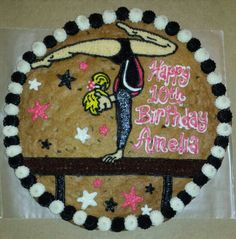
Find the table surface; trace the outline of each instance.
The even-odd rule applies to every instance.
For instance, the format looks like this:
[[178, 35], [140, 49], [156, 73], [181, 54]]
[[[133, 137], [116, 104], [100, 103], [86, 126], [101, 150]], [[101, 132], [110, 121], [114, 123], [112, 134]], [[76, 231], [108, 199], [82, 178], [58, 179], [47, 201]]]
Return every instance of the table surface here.
[[[67, 21], [73, 19], [80, 14], [88, 15], [92, 12], [101, 12], [106, 9], [116, 9], [120, 6], [125, 6], [129, 8], [136, 7], [143, 9], [151, 9], [158, 14], [166, 15], [171, 19], [176, 19], [185, 29], [218, 30], [223, 30], [225, 39], [225, 56], [228, 93], [232, 102], [232, 110], [235, 115], [236, 111], [236, 94], [234, 94], [236, 85], [235, 77], [236, 73], [236, 69], [235, 65], [236, 59], [236, 32], [235, 28], [236, 20], [235, 14], [236, 4], [236, 0], [145, 0], [122, 0], [118, 1], [110, 0], [36, 0], [32, 1], [26, 0], [0, 0], [0, 28], [50, 28], [54, 29], [62, 25]], [[157, 228], [152, 228], [147, 231], [142, 230], [138, 230], [132, 233], [123, 232], [117, 234], [109, 232], [104, 233], [100, 232], [88, 232], [61, 220], [24, 220], [0, 219], [0, 239], [6, 239], [11, 238], [24, 239], [31, 238], [35, 239], [62, 238], [81, 238], [85, 239], [100, 238], [142, 238], [146, 237], [151, 238], [159, 238], [172, 239], [179, 238], [183, 239], [187, 238], [198, 239], [205, 238], [212, 239], [212, 238], [231, 239], [236, 238], [236, 220], [225, 220], [213, 219], [195, 220], [173, 219]], [[236, 149], [236, 134], [235, 125], [233, 125], [234, 130], [233, 137], [233, 149]], [[0, 65], [4, 64], [0, 62]]]

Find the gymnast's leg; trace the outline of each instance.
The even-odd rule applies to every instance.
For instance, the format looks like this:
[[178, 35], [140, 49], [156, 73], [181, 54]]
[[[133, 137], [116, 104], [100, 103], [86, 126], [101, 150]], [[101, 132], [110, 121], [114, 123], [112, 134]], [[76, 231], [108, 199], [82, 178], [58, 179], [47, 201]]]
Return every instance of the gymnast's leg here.
[[118, 21], [117, 26], [125, 31], [128, 35], [132, 37], [136, 37], [140, 38], [139, 40], [130, 38], [130, 42], [131, 48], [133, 52], [135, 55], [152, 56], [165, 56], [171, 54], [173, 54], [177, 49], [177, 45], [173, 42], [157, 34], [140, 29], [131, 27], [124, 23]]
[[120, 42], [115, 39], [92, 39], [94, 40], [90, 40], [78, 42], [76, 44], [68, 45], [56, 50], [48, 55], [42, 59], [33, 63], [32, 63], [31, 67], [33, 68], [46, 67], [50, 67], [53, 62], [61, 60], [70, 58], [78, 54], [82, 54], [92, 56], [94, 56], [110, 58], [114, 56], [119, 53], [121, 49], [121, 45]]

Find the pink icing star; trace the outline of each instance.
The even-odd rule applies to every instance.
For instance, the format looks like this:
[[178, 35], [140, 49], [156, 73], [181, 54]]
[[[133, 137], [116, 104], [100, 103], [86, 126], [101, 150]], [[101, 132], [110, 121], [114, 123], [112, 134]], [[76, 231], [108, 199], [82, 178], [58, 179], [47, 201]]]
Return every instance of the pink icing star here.
[[85, 62], [80, 62], [79, 65], [79, 69], [84, 71], [88, 68], [88, 64]]
[[95, 83], [91, 80], [88, 81], [87, 89], [90, 91], [94, 89], [95, 87]]
[[32, 118], [33, 122], [34, 121], [38, 118], [43, 118], [41, 119], [47, 120], [48, 118], [48, 117], [45, 112], [45, 110], [47, 110], [49, 106], [49, 103], [42, 105], [44, 104], [39, 104], [41, 103], [37, 100], [36, 100], [33, 108], [29, 108], [28, 111], [29, 113], [33, 113]]
[[136, 188], [133, 186], [130, 191], [129, 193], [122, 193], [123, 197], [125, 198], [125, 202], [122, 205], [123, 208], [130, 207], [131, 207], [133, 213], [134, 212], [137, 210], [137, 204], [143, 201], [144, 200], [143, 197], [139, 196], [136, 195]]
[[102, 186], [103, 182], [100, 178], [96, 178], [93, 182], [93, 186], [94, 188], [98, 188]]
[[105, 123], [104, 125], [103, 125], [99, 127], [99, 131], [100, 135], [106, 136], [108, 134], [109, 130], [109, 129]]

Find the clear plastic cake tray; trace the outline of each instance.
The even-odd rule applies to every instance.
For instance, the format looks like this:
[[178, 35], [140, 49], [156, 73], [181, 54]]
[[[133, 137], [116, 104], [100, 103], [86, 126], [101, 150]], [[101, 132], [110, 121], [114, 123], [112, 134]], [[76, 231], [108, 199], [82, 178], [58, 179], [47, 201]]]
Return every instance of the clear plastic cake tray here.
[[[234, 181], [232, 163], [232, 148], [230, 143], [226, 156], [223, 161], [222, 165], [215, 178], [202, 188], [200, 195], [195, 199], [185, 208], [183, 212], [175, 217], [176, 219], [183, 218], [220, 218], [224, 219], [231, 218], [235, 218], [235, 208]], [[57, 216], [53, 215], [49, 210], [38, 205], [30, 195], [26, 189], [22, 188], [20, 182], [15, 176], [13, 171], [8, 165], [7, 158], [5, 154], [5, 149], [3, 145], [3, 136], [1, 132], [0, 157], [0, 217], [9, 218], [57, 218]], [[0, 101], [0, 121], [2, 122], [4, 115], [3, 109], [4, 107], [4, 99], [7, 92], [7, 87], [10, 80], [10, 75], [15, 69], [16, 63], [24, 52], [30, 50], [32, 43], [42, 39], [53, 31], [49, 29], [0, 29], [0, 64], [1, 68], [0, 81], [0, 90], [1, 94]], [[222, 31], [215, 31], [192, 30], [193, 35], [201, 40], [202, 46], [207, 48], [211, 56], [215, 61], [217, 65], [217, 71], [223, 75], [224, 81], [226, 81], [226, 77], [224, 55], [224, 36]]]

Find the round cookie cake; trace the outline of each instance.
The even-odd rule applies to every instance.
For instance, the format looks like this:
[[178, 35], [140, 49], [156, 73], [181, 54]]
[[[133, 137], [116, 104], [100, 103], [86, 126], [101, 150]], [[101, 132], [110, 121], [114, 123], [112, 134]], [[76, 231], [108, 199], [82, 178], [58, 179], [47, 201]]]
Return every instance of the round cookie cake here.
[[168, 20], [167, 16], [157, 15], [151, 10], [143, 11], [136, 8], [129, 10], [122, 6], [115, 11], [107, 10], [101, 14], [95, 13], [88, 16], [78, 16], [75, 21], [70, 21], [39, 42], [33, 43], [31, 50], [23, 54], [22, 59], [17, 64], [17, 70], [12, 74], [6, 101], [3, 133], [9, 164], [23, 185], [41, 206], [48, 207], [52, 213], [58, 214], [64, 219], [89, 230], [98, 229], [104, 231], [110, 230], [117, 232], [124, 230], [132, 231], [139, 227], [143, 229], [158, 225], [181, 212], [190, 201], [197, 196], [202, 186], [215, 175], [220, 166], [228, 144], [228, 138], [231, 133], [231, 120], [230, 101], [225, 94], [226, 90], [220, 74], [215, 71], [216, 65], [198, 39], [194, 38], [189, 30], [181, 29], [177, 22]]

